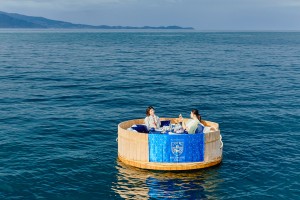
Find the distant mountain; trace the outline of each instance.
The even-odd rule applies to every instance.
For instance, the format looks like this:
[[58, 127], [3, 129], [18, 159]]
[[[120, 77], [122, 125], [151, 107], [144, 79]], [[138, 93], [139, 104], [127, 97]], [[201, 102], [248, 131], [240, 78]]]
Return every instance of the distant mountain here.
[[29, 16], [13, 13], [8, 13], [0, 11], [0, 28], [44, 28], [65, 29], [194, 29], [191, 27], [167, 26], [154, 27], [148, 26], [139, 27], [125, 26], [112, 26], [104, 25], [96, 26], [81, 24], [75, 24], [67, 22], [48, 19], [43, 17], [37, 17]]

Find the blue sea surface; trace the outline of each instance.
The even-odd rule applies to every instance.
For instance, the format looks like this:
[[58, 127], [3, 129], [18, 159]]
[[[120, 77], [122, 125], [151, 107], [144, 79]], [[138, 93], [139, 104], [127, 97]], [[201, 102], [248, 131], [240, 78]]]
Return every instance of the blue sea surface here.
[[[299, 199], [300, 190], [300, 32], [208, 32], [186, 31], [129, 31], [55, 30], [0, 30], [0, 199], [56, 199], [61, 200], [98, 199]], [[219, 123], [224, 144], [222, 163], [216, 167], [188, 172], [167, 172], [143, 170], [124, 165], [117, 160], [117, 125], [122, 121], [145, 117], [145, 108], [153, 104], [159, 117], [177, 117], [180, 113], [187, 118], [192, 108], [199, 109], [203, 119]]]

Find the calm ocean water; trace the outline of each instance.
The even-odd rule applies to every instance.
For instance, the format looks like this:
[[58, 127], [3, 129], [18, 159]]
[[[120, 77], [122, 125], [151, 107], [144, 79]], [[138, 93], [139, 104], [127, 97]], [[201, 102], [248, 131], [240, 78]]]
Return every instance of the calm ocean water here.
[[[1, 30], [0, 36], [0, 199], [55, 199], [68, 200], [91, 199], [268, 199], [299, 199], [300, 193], [300, 125], [300, 33], [254, 32], [151, 32], [65, 31]], [[203, 118], [220, 124], [224, 145], [222, 164], [213, 168], [188, 172], [158, 172], [138, 169], [124, 165], [117, 160], [117, 124], [125, 120], [145, 117], [144, 111], [148, 105], [153, 105], [159, 117], [176, 117], [180, 113], [187, 118], [192, 107], [199, 109]]]

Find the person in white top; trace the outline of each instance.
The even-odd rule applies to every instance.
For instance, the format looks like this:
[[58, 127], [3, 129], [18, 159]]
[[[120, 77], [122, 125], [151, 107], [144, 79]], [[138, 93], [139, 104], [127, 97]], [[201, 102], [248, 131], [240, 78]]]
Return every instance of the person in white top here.
[[155, 115], [155, 111], [154, 107], [150, 106], [146, 109], [146, 115], [147, 115], [144, 121], [149, 131], [152, 128], [156, 129], [160, 128], [161, 124], [159, 117]]
[[179, 119], [179, 121], [182, 122], [182, 127], [190, 134], [194, 134], [199, 124], [200, 124], [204, 127], [201, 123], [201, 117], [198, 110], [197, 109], [193, 109], [190, 114], [191, 119], [186, 123], [185, 122], [180, 114]]
[[208, 127], [203, 124], [205, 122], [201, 120], [201, 115], [200, 115], [198, 110], [197, 109], [193, 109], [190, 114], [190, 118], [186, 123], [181, 115], [181, 113], [178, 119], [179, 122], [182, 122], [182, 127], [190, 134], [194, 134], [196, 131], [198, 127], [198, 125], [201, 125], [203, 129], [203, 132], [206, 133], [210, 131], [212, 129], [213, 131], [217, 130], [213, 127]]

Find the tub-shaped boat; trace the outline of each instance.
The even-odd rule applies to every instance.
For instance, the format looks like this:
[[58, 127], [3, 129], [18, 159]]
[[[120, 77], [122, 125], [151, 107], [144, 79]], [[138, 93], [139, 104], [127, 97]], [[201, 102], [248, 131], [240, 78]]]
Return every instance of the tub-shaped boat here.
[[[218, 123], [208, 121], [203, 121], [205, 126], [214, 127], [215, 130], [211, 129], [211, 131], [205, 133], [189, 134], [175, 134], [171, 133], [163, 134], [152, 134], [142, 133], [130, 130], [126, 130], [136, 124], [143, 124], [145, 119], [136, 119], [123, 122], [118, 125], [118, 156], [119, 160], [126, 164], [139, 168], [155, 170], [166, 170], [170, 171], [181, 170], [191, 170], [209, 167], [219, 164], [222, 160], [223, 143]], [[174, 118], [159, 118], [162, 120], [169, 120], [174, 124], [177, 120]]]

